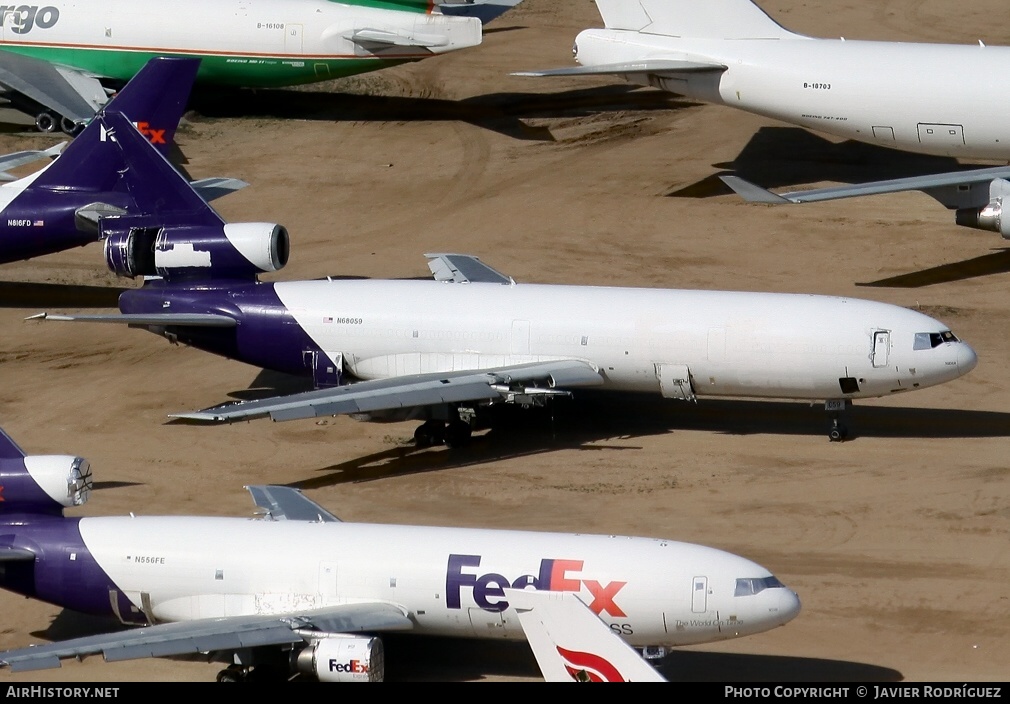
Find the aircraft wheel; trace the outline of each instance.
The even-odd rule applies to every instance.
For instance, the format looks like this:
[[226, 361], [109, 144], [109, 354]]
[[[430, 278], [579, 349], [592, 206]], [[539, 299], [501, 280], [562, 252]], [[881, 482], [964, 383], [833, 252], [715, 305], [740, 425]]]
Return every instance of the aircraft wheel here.
[[245, 681], [245, 673], [241, 667], [234, 665], [220, 671], [219, 672], [216, 678], [217, 682], [240, 682]]
[[60, 127], [61, 131], [70, 136], [75, 136], [82, 131], [83, 126], [67, 117], [60, 117]]
[[836, 426], [831, 428], [829, 432], [829, 439], [833, 442], [840, 442], [845, 440], [848, 436], [848, 431], [846, 427], [841, 425]]
[[469, 423], [461, 420], [456, 420], [449, 423], [445, 431], [445, 443], [448, 448], [456, 448], [464, 446], [470, 442], [472, 434], [472, 429]]
[[56, 116], [48, 112], [43, 112], [36, 116], [35, 126], [40, 132], [47, 133], [53, 133], [58, 129], [59, 122]]
[[445, 427], [443, 423], [438, 421], [427, 421], [415, 430], [414, 435], [415, 445], [419, 448], [424, 448], [443, 443], [445, 432]]

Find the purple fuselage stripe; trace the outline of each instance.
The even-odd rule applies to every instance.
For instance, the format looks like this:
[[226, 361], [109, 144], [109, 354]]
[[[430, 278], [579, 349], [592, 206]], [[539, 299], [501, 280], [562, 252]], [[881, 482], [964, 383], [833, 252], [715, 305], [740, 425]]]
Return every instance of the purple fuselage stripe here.
[[124, 314], [187, 313], [212, 313], [233, 317], [239, 322], [235, 328], [221, 328], [170, 326], [167, 331], [176, 335], [179, 341], [200, 349], [263, 368], [300, 376], [312, 375], [312, 367], [305, 362], [304, 352], [320, 351], [319, 347], [301, 327], [276, 295], [273, 284], [235, 281], [218, 281], [188, 286], [153, 280], [142, 288], [124, 292], [119, 299], [119, 308]]

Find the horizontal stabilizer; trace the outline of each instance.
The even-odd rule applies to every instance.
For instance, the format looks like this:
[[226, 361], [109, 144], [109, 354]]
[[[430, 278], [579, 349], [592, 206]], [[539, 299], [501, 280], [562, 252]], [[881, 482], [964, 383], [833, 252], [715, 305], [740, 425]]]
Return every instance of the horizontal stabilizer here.
[[749, 0], [630, 0], [595, 0], [607, 28], [674, 37], [712, 39], [787, 39], [800, 37], [785, 29], [767, 15], [762, 9]]
[[[56, 158], [62, 151], [68, 142], [63, 142], [45, 150], [34, 150], [22, 151], [0, 156], [0, 172], [4, 172], [46, 158]], [[12, 180], [15, 178], [6, 173], [2, 173], [3, 180]]]
[[618, 75], [636, 73], [646, 73], [659, 74], [721, 72], [727, 69], [726, 65], [714, 62], [701, 62], [672, 59], [645, 59], [636, 61], [610, 64], [594, 65], [532, 71], [515, 72], [511, 75], [531, 77], [548, 77], [571, 76], [600, 75]]
[[287, 520], [317, 522], [341, 522], [338, 518], [316, 503], [304, 496], [301, 491], [288, 487], [264, 485], [251, 485], [246, 487], [250, 493], [256, 505], [266, 511], [269, 518], [273, 520]]
[[[97, 110], [105, 103], [107, 96], [97, 79], [71, 69], [59, 69], [52, 63], [0, 49], [0, 85], [21, 94], [60, 115], [78, 123], [82, 123], [92, 118]], [[73, 76], [73, 80], [68, 80], [69, 75]]]
[[120, 314], [98, 315], [67, 315], [40, 313], [26, 318], [25, 320], [47, 320], [67, 322], [112, 323], [143, 326], [186, 326], [227, 328], [234, 327], [238, 324], [235, 319], [228, 316], [213, 314], [158, 313], [152, 314]]
[[191, 187], [196, 191], [205, 202], [209, 202], [249, 186], [249, 183], [238, 179], [226, 177], [210, 177], [190, 182]]
[[816, 202], [879, 194], [913, 191], [927, 191], [932, 189], [988, 182], [993, 180], [1010, 178], [1010, 165], [971, 170], [966, 170], [840, 186], [775, 194], [752, 183], [733, 175], [719, 176], [723, 182], [747, 201], [774, 204]]
[[484, 25], [494, 20], [522, 2], [522, 0], [447, 0], [437, 4], [437, 11], [444, 15], [472, 17], [479, 19]]

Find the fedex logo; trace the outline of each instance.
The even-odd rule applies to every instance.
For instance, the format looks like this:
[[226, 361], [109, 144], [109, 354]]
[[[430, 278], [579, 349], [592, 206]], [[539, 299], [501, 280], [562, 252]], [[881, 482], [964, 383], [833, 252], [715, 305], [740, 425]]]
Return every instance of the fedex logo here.
[[583, 585], [594, 598], [589, 607], [597, 616], [605, 612], [614, 617], [626, 617], [626, 613], [617, 606], [614, 600], [617, 593], [625, 586], [627, 582], [613, 581], [604, 586], [598, 581], [580, 579], [577, 574], [583, 569], [583, 560], [573, 560], [541, 559], [538, 575], [526, 574], [511, 580], [503, 575], [491, 572], [480, 575], [465, 570], [479, 567], [482, 556], [449, 554], [446, 583], [446, 606], [451, 609], [461, 609], [461, 592], [463, 588], [470, 588], [476, 604], [484, 610], [502, 612], [510, 606], [504, 599], [504, 588], [526, 589], [531, 587], [536, 590], [581, 592]]
[[343, 663], [335, 659], [329, 659], [328, 666], [330, 672], [361, 674], [367, 674], [369, 669], [367, 663], [357, 660], [352, 659], [347, 663]]
[[[165, 134], [167, 129], [158, 129], [152, 128], [148, 122], [141, 121], [133, 123], [139, 132], [146, 137], [153, 144], [166, 144]], [[100, 130], [99, 139], [101, 142], [110, 141], [116, 142], [114, 130], [106, 129], [104, 125], [100, 125]]]

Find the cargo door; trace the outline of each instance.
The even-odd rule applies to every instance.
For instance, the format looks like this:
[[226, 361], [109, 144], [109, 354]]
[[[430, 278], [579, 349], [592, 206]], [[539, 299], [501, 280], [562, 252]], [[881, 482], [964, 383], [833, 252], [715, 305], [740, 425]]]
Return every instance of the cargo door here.
[[655, 363], [656, 374], [660, 383], [660, 389], [663, 397], [692, 401], [696, 399], [688, 366], [683, 364], [675, 364]]
[[313, 383], [315, 389], [328, 388], [340, 385], [342, 380], [343, 364], [343, 356], [340, 352], [329, 354], [319, 350], [305, 350], [303, 354], [303, 362], [306, 367], [312, 370]]
[[881, 368], [887, 366], [890, 344], [889, 335], [889, 331], [875, 331], [873, 337], [872, 364], [874, 368]]
[[933, 148], [950, 148], [963, 147], [965, 143], [962, 124], [927, 123], [918, 123], [918, 134], [920, 143]]

